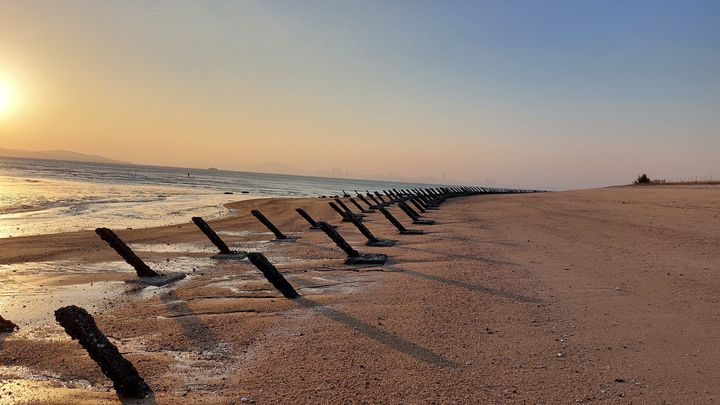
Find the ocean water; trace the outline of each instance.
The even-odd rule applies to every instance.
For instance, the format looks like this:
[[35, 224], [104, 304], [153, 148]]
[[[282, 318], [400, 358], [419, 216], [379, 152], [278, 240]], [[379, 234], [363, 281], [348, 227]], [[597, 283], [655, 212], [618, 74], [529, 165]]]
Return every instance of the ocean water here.
[[306, 197], [341, 194], [343, 190], [377, 190], [395, 188], [427, 187], [437, 185], [340, 179], [227, 171], [132, 165], [69, 162], [43, 160], [0, 158], [0, 238], [93, 229], [102, 226], [121, 229], [165, 225], [188, 222], [192, 216], [199, 215], [210, 219], [229, 214], [223, 204], [244, 199], [264, 197]]

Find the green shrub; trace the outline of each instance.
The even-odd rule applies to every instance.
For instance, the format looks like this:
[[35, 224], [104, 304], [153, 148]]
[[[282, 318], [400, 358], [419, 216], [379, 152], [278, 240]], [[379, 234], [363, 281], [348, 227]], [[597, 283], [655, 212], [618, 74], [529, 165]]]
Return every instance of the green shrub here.
[[638, 176], [636, 180], [635, 180], [633, 184], [650, 184], [652, 181], [647, 175], [643, 173], [643, 174]]

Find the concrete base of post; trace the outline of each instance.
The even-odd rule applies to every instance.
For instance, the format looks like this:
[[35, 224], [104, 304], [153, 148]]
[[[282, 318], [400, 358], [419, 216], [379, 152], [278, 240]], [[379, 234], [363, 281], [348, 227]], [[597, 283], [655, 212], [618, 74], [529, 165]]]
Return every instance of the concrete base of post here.
[[274, 239], [269, 242], [273, 242], [284, 243], [289, 242], [296, 242], [301, 237], [293, 236], [287, 236], [283, 239]]
[[397, 240], [381, 239], [377, 239], [372, 241], [368, 241], [365, 246], [380, 247], [391, 247], [395, 245], [398, 241]]
[[423, 230], [405, 229], [407, 230], [402, 230], [398, 232], [402, 235], [420, 235], [424, 234], [424, 231]]
[[247, 252], [239, 251], [232, 251], [229, 253], [217, 253], [210, 257], [211, 259], [222, 260], [242, 260], [246, 258], [247, 258]]
[[161, 287], [167, 285], [171, 283], [185, 278], [187, 276], [182, 273], [171, 273], [171, 274], [155, 276], [156, 277], [145, 277], [126, 280], [125, 282], [129, 284], [136, 284], [146, 286], [150, 286]]
[[349, 257], [345, 260], [345, 264], [352, 265], [384, 265], [388, 258], [388, 256], [384, 254], [363, 253], [358, 256], [353, 257]]

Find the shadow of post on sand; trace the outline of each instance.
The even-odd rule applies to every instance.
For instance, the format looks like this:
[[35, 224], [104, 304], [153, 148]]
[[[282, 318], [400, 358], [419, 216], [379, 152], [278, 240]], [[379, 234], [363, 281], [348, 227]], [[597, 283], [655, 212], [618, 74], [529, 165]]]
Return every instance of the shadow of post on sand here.
[[424, 362], [437, 366], [448, 368], [458, 368], [458, 364], [439, 355], [428, 349], [419, 346], [409, 341], [392, 334], [343, 312], [304, 297], [295, 298], [294, 301], [318, 314], [338, 322], [367, 336], [378, 342], [383, 344], [394, 350], [404, 353]]
[[417, 271], [393, 266], [386, 266], [387, 271], [393, 271], [408, 274], [416, 277], [438, 282], [448, 285], [463, 288], [470, 291], [483, 293], [499, 297], [507, 298], [516, 301], [524, 303], [541, 303], [542, 301], [538, 299], [514, 293], [492, 288], [480, 286], [461, 281], [438, 276]]

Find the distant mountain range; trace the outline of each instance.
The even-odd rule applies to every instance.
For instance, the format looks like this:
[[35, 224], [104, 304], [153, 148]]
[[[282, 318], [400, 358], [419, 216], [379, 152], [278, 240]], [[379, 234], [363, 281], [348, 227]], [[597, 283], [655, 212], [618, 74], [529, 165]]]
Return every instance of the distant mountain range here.
[[37, 151], [31, 151], [15, 149], [0, 148], [0, 157], [35, 159], [57, 160], [83, 162], [108, 163], [129, 163], [97, 155], [93, 155], [63, 150]]

